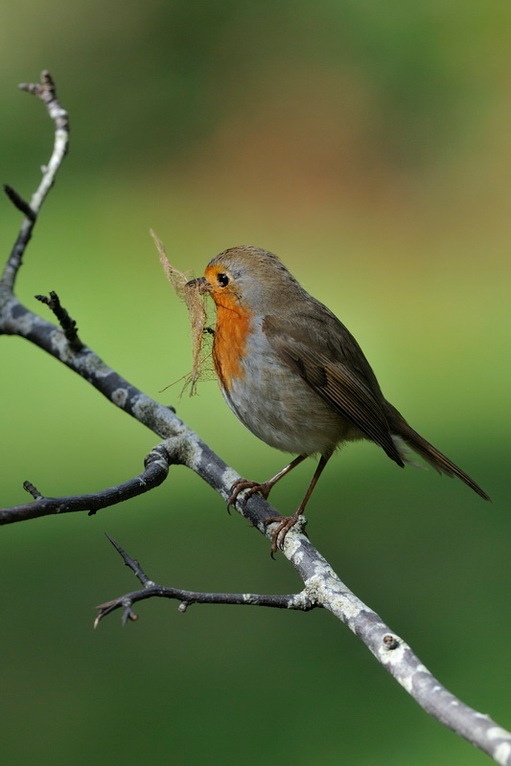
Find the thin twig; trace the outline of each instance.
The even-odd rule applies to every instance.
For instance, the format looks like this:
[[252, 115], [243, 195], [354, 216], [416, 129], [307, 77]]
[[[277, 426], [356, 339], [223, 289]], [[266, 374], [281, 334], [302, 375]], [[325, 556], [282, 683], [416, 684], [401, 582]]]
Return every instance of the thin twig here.
[[31, 495], [35, 500], [39, 500], [43, 499], [43, 495], [39, 491], [30, 481], [27, 480], [23, 482], [23, 489]]
[[41, 295], [34, 295], [35, 298], [49, 307], [57, 319], [71, 348], [75, 352], [80, 352], [84, 347], [84, 343], [79, 339], [77, 325], [75, 320], [71, 318], [67, 310], [62, 307], [60, 300], [56, 292], [50, 291], [49, 296]]
[[21, 196], [17, 191], [7, 184], [3, 184], [3, 188], [7, 196], [17, 209], [21, 212], [32, 221], [35, 221], [36, 215], [30, 206]]
[[39, 84], [21, 84], [19, 88], [34, 95], [41, 100], [46, 107], [49, 116], [54, 123], [55, 128], [53, 152], [47, 165], [42, 168], [42, 179], [29, 204], [10, 186], [4, 187], [7, 194], [16, 207], [24, 213], [24, 218], [21, 225], [19, 234], [15, 243], [0, 280], [2, 287], [12, 291], [22, 261], [23, 255], [30, 239], [41, 207], [47, 195], [54, 183], [57, 172], [68, 150], [69, 140], [69, 120], [67, 112], [63, 108], [58, 100], [54, 82], [48, 71], [42, 71], [41, 80]]
[[156, 446], [145, 458], [145, 470], [139, 475], [123, 483], [98, 492], [75, 496], [53, 497], [44, 497], [31, 482], [25, 481], [23, 486], [34, 498], [33, 502], [9, 508], [0, 509], [0, 524], [8, 524], [49, 515], [83, 511], [88, 511], [88, 515], [93, 515], [99, 510], [119, 503], [145, 493], [160, 485], [167, 478], [170, 464], [166, 445], [163, 443]]
[[124, 626], [128, 620], [135, 621], [138, 617], [131, 608], [134, 603], [154, 597], [160, 597], [179, 601], [179, 611], [184, 613], [191, 604], [247, 605], [306, 611], [319, 607], [319, 603], [313, 603], [305, 592], [288, 595], [264, 595], [248, 593], [212, 593], [192, 591], [158, 585], [147, 576], [138, 562], [129, 556], [110, 536], [106, 535], [109, 540], [119, 553], [125, 564], [132, 570], [143, 586], [143, 590], [134, 591], [110, 601], [101, 604], [96, 607], [99, 611], [94, 622], [94, 628], [98, 627], [101, 620], [109, 614], [118, 609], [123, 609], [122, 620]]

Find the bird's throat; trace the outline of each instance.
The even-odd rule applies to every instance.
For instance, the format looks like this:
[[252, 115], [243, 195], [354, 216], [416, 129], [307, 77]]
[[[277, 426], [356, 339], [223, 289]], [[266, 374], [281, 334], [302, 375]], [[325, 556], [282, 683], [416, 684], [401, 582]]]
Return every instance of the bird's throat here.
[[246, 346], [250, 328], [251, 313], [240, 308], [239, 304], [234, 305], [234, 301], [223, 304], [215, 301], [217, 310], [213, 349], [213, 360], [216, 373], [223, 388], [229, 391], [231, 387], [233, 379], [244, 377], [243, 361], [246, 353]]

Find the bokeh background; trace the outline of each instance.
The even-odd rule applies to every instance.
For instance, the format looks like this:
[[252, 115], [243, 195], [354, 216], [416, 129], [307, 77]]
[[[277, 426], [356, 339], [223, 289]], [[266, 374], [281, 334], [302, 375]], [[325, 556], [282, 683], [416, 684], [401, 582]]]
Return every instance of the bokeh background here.
[[[43, 108], [15, 85], [37, 79], [42, 68], [52, 71], [73, 126], [71, 151], [37, 226], [18, 284], [19, 297], [38, 313], [45, 310], [32, 296], [55, 289], [78, 323], [82, 338], [127, 379], [178, 411], [241, 474], [265, 479], [287, 459], [249, 435], [226, 408], [214, 382], [204, 382], [196, 398], [179, 397], [180, 385], [161, 391], [191, 368], [187, 316], [161, 271], [148, 229], [156, 229], [176, 266], [197, 276], [213, 254], [241, 242], [277, 251], [304, 285], [334, 310], [358, 337], [387, 395], [416, 427], [476, 478], [495, 501], [487, 505], [460, 483], [428, 471], [398, 470], [373, 444], [353, 444], [331, 462], [308, 507], [311, 538], [349, 585], [409, 642], [432, 671], [465, 701], [510, 727], [509, 333], [511, 150], [510, 39], [511, 7], [508, 3], [384, 0], [251, 1], [123, 0], [19, 0], [0, 7], [0, 178], [29, 198], [51, 147], [52, 130]], [[326, 613], [295, 614], [269, 610], [195, 606], [182, 616], [171, 602], [142, 603], [139, 622], [122, 629], [116, 614], [92, 631], [93, 606], [137, 586], [102, 534], [112, 534], [160, 583], [210, 591], [295, 592], [301, 585], [283, 557], [271, 562], [267, 543], [190, 472], [177, 467], [159, 490], [88, 519], [85, 514], [46, 518], [1, 529], [1, 615], [0, 750], [3, 763], [142, 764], [408, 764], [483, 764], [488, 759], [420, 711], [349, 632]], [[22, 480], [30, 478], [47, 496], [94, 491], [136, 475], [156, 438], [57, 362], [19, 338], [1, 339], [1, 506], [24, 502]], [[309, 460], [275, 491], [274, 502], [283, 512], [294, 510], [314, 467]], [[2, 252], [9, 253], [20, 218], [5, 198], [0, 203]]]

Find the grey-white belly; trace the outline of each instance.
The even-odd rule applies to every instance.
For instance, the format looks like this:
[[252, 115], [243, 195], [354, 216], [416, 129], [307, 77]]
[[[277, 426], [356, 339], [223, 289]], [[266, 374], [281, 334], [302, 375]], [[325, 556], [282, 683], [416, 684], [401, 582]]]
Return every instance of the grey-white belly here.
[[[324, 453], [333, 450], [340, 441], [353, 437], [353, 426], [331, 408], [284, 362], [279, 359], [271, 349], [269, 353], [261, 354], [261, 348], [267, 341], [259, 336], [256, 341], [258, 345], [258, 353], [252, 355], [249, 347], [244, 362], [244, 377], [232, 380], [230, 392], [224, 392], [224, 396], [231, 409], [250, 431], [269, 445], [286, 452], [300, 454]], [[264, 364], [255, 364], [247, 360], [264, 358]]]

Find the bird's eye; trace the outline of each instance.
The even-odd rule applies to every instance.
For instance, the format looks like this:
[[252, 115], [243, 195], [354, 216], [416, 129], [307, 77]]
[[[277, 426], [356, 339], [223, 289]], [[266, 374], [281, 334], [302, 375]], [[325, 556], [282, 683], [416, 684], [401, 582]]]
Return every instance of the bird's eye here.
[[230, 280], [226, 273], [218, 273], [217, 275], [217, 279], [219, 286], [224, 287], [226, 287]]

